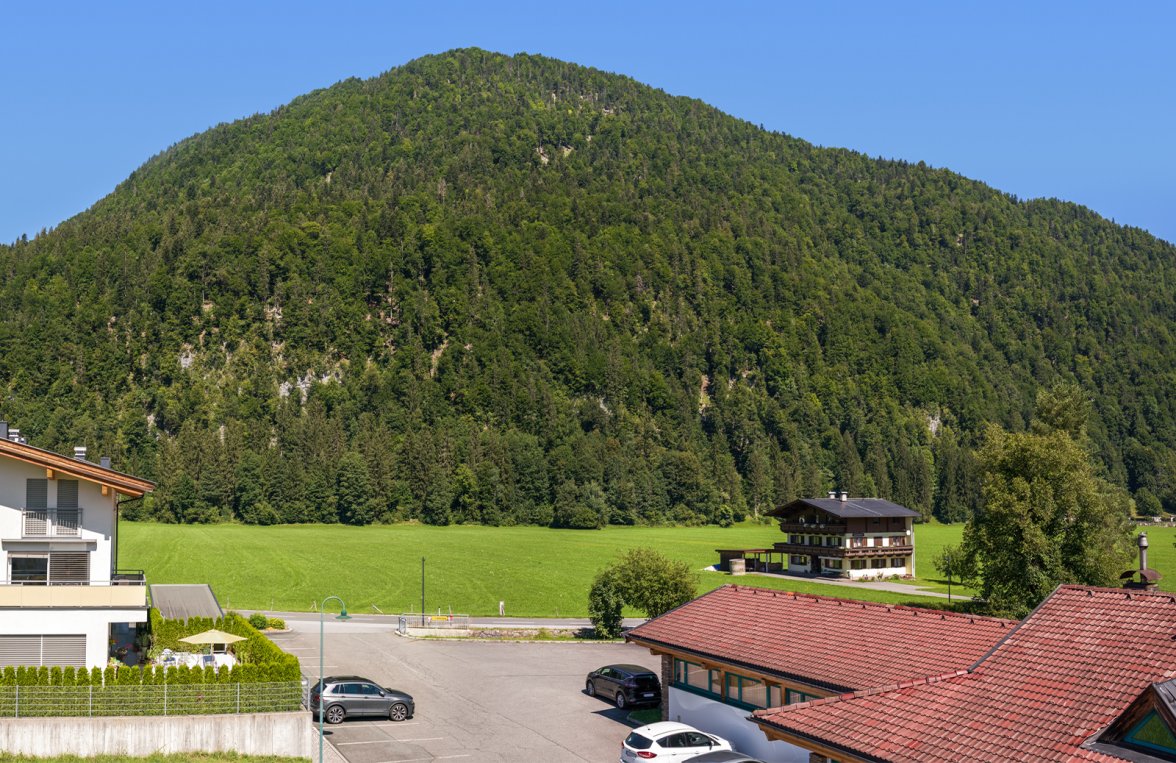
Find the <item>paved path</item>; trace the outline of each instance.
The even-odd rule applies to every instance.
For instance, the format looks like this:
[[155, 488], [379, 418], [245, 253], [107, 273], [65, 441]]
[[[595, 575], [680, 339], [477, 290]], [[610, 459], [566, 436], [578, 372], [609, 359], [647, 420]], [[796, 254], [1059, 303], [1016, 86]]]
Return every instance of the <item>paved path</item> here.
[[[847, 579], [803, 576], [775, 573], [749, 572], [746, 576], [759, 576], [777, 578], [787, 580], [843, 586], [861, 589], [869, 589], [918, 596], [949, 598], [949, 594], [940, 592], [926, 590], [911, 584], [888, 581], [856, 581]], [[955, 592], [950, 598], [963, 600], [969, 597]]]
[[[589, 618], [550, 618], [470, 617], [470, 626], [484, 628], [533, 629], [545, 628], [552, 629], [571, 629], [592, 627]], [[398, 624], [399, 614], [360, 614], [349, 612], [350, 621], [336, 621], [337, 610], [326, 610], [323, 621], [341, 626], [354, 623], [358, 626], [374, 626], [395, 629]], [[278, 617], [288, 622], [317, 622], [319, 615], [315, 612], [285, 612], [263, 611], [267, 616]], [[625, 618], [622, 623], [626, 627], [634, 627], [644, 622], [645, 618]], [[247, 617], [257, 610], [235, 610]]]

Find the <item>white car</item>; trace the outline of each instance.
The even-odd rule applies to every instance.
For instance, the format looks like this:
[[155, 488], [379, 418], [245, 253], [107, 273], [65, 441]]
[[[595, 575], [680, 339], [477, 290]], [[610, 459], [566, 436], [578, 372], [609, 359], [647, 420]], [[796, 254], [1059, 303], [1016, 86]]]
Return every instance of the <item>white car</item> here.
[[673, 722], [659, 722], [637, 728], [623, 741], [620, 759], [620, 763], [634, 763], [645, 760], [668, 761], [684, 761], [703, 753], [720, 750], [729, 751], [733, 749], [728, 741], [717, 736], [705, 733], [685, 724]]

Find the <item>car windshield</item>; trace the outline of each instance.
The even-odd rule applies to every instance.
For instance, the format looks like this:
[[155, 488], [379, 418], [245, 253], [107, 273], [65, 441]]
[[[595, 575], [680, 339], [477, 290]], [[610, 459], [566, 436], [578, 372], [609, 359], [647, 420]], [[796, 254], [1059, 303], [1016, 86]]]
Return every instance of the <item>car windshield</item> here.
[[650, 748], [653, 744], [652, 740], [635, 732], [631, 732], [625, 741], [625, 745], [633, 749], [640, 750], [645, 750]]

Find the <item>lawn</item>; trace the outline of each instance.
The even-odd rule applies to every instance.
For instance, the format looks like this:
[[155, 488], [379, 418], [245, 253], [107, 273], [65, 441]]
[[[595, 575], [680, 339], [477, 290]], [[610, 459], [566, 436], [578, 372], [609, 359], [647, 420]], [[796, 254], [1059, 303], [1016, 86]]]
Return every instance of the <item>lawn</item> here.
[[[587, 592], [594, 575], [627, 548], [652, 547], [699, 570], [717, 562], [716, 548], [763, 547], [782, 537], [774, 524], [743, 523], [733, 527], [612, 527], [597, 531], [556, 530], [536, 527], [430, 526], [410, 524], [383, 526], [298, 525], [265, 527], [234, 525], [173, 525], [121, 522], [119, 567], [145, 570], [150, 583], [208, 582], [224, 608], [307, 611], [329, 594], [342, 597], [351, 611], [392, 613], [420, 611], [421, 559], [425, 558], [426, 610], [494, 616], [502, 599], [509, 616], [585, 616]], [[739, 578], [706, 571], [700, 575], [700, 592], [731, 582], [891, 603], [910, 603], [920, 600], [915, 589], [909, 596], [848, 587], [788, 581], [752, 575]], [[943, 591], [929, 561], [942, 545], [959, 542], [962, 525], [917, 525], [915, 532], [920, 582]], [[1151, 566], [1168, 574], [1164, 584], [1176, 586], [1176, 528], [1151, 528]]]

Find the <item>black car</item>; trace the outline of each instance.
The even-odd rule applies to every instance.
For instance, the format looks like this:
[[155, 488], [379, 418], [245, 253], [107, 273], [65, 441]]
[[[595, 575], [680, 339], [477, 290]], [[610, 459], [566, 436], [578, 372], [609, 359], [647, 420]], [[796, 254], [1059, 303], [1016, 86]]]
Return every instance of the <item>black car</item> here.
[[764, 763], [760, 760], [736, 751], [712, 751], [688, 759], [683, 763]]
[[329, 676], [310, 689], [309, 706], [316, 721], [320, 714], [320, 699], [325, 719], [330, 724], [341, 723], [346, 717], [380, 717], [395, 721], [402, 721], [413, 716], [415, 708], [413, 698], [405, 692], [379, 686], [375, 681], [357, 676]]
[[629, 664], [618, 664], [603, 667], [588, 674], [585, 687], [586, 693], [592, 696], [598, 696], [614, 701], [618, 709], [631, 705], [658, 705], [661, 701], [661, 690], [659, 678], [656, 673], [640, 666]]

